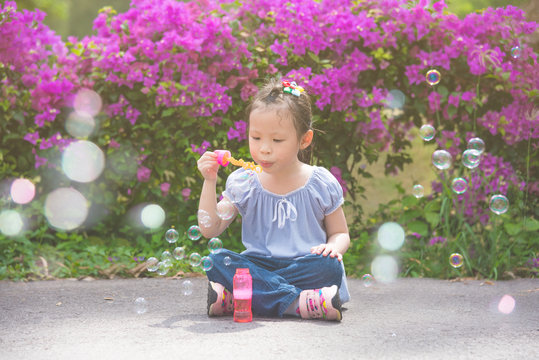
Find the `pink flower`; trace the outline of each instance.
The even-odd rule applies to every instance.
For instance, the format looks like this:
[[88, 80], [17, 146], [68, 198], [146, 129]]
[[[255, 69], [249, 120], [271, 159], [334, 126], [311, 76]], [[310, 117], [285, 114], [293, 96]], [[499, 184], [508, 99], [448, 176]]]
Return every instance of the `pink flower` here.
[[138, 181], [143, 182], [148, 182], [151, 174], [151, 170], [144, 166], [140, 166], [137, 170], [137, 177]]
[[162, 192], [162, 196], [165, 197], [167, 196], [170, 188], [170, 183], [166, 182], [160, 185], [160, 188]]
[[119, 142], [118, 144], [114, 139], [111, 139], [109, 143], [109, 147], [114, 148], [119, 148], [120, 146]]
[[188, 200], [191, 193], [191, 189], [189, 188], [186, 188], [182, 189], [181, 193], [185, 202], [186, 201]]
[[348, 190], [346, 181], [342, 178], [342, 172], [340, 168], [338, 167], [334, 166], [330, 168], [330, 171], [335, 177], [341, 186], [343, 191], [343, 193], [345, 196]]

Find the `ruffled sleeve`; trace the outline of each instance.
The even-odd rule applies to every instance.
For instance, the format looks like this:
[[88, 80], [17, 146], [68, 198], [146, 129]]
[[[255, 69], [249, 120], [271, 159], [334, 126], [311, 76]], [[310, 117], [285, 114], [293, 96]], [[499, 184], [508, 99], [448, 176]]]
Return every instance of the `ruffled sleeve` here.
[[333, 174], [326, 169], [318, 166], [313, 174], [313, 181], [311, 182], [312, 192], [316, 201], [319, 205], [322, 213], [326, 216], [332, 213], [340, 207], [344, 202], [343, 189]]
[[225, 190], [222, 195], [229, 199], [239, 210], [240, 214], [244, 214], [247, 199], [252, 191], [253, 180], [252, 177], [253, 176], [252, 171], [241, 168], [231, 173], [227, 179], [226, 184]]

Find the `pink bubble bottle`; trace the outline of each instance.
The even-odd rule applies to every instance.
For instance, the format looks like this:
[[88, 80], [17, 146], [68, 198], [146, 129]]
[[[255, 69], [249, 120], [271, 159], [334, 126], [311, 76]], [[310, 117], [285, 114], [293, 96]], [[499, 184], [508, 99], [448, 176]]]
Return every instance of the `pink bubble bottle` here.
[[251, 322], [252, 320], [251, 302], [252, 298], [252, 278], [248, 268], [237, 268], [233, 280], [234, 315], [234, 322]]

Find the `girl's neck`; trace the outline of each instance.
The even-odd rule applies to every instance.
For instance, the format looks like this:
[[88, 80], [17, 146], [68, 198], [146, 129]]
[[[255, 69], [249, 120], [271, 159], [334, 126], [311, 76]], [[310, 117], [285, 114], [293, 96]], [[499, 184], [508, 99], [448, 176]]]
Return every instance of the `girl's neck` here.
[[259, 180], [263, 188], [275, 194], [284, 195], [293, 191], [305, 185], [312, 174], [313, 167], [299, 161], [298, 164], [292, 168], [278, 173], [267, 173], [263, 172], [258, 175]]

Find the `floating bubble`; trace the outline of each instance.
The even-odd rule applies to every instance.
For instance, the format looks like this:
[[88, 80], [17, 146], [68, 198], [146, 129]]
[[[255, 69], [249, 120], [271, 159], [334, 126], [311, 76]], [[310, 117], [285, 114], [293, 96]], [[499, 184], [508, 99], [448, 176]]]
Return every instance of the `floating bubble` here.
[[202, 227], [208, 228], [212, 226], [212, 220], [210, 215], [209, 212], [208, 212], [204, 210], [198, 210], [197, 214], [198, 222]]
[[378, 231], [377, 238], [379, 243], [383, 248], [387, 250], [392, 251], [399, 249], [404, 243], [405, 235], [403, 228], [397, 223], [393, 222], [387, 222], [380, 227]]
[[165, 261], [162, 261], [157, 264], [157, 274], [162, 276], [166, 275], [169, 271], [170, 267]]
[[185, 255], [185, 249], [182, 247], [176, 247], [173, 251], [173, 255], [176, 260], [180, 260], [184, 259]]
[[140, 215], [142, 224], [146, 227], [151, 229], [160, 227], [164, 223], [165, 219], [165, 213], [163, 209], [159, 205], [155, 204], [150, 204], [145, 206], [142, 210]]
[[370, 274], [364, 274], [362, 277], [362, 281], [364, 286], [367, 287], [369, 287], [373, 285], [375, 281], [374, 277]]
[[522, 51], [521, 47], [519, 46], [514, 46], [511, 50], [511, 56], [513, 59], [517, 59], [521, 57]]
[[79, 138], [86, 137], [92, 134], [96, 125], [94, 118], [90, 115], [85, 113], [71, 112], [68, 116], [66, 120], [66, 130], [71, 136]]
[[451, 166], [452, 160], [451, 154], [448, 151], [444, 150], [435, 150], [432, 156], [432, 162], [435, 167], [441, 170], [443, 170], [447, 169]]
[[142, 297], [139, 297], [135, 299], [134, 304], [134, 308], [136, 313], [140, 315], [146, 313], [148, 310], [148, 303], [146, 299]]
[[154, 257], [150, 257], [146, 262], [147, 270], [150, 272], [154, 272], [158, 270], [158, 263], [159, 263], [158, 259]]
[[161, 261], [171, 261], [173, 257], [169, 250], [164, 250], [161, 255]]
[[179, 238], [179, 234], [174, 228], [170, 228], [172, 229], [167, 230], [165, 234], [165, 238], [167, 242], [171, 243], [175, 243], [178, 239]]
[[387, 96], [385, 100], [388, 107], [392, 109], [400, 109], [404, 106], [406, 98], [403, 92], [397, 89], [393, 89], [389, 91]]
[[479, 165], [481, 156], [479, 151], [474, 149], [468, 149], [463, 152], [462, 157], [462, 162], [464, 166], [470, 169], [476, 168]]
[[85, 140], [80, 140], [70, 143], [65, 149], [62, 154], [62, 168], [66, 176], [72, 180], [83, 183], [91, 182], [98, 178], [104, 169], [105, 161], [105, 157], [101, 149], [93, 143]]
[[430, 69], [426, 74], [426, 80], [429, 85], [433, 86], [438, 84], [441, 80], [441, 76], [440, 72], [434, 69]]
[[61, 230], [72, 230], [80, 226], [86, 220], [88, 213], [88, 203], [85, 197], [78, 191], [72, 188], [58, 188], [47, 195], [44, 207], [44, 213], [50, 225]]
[[189, 262], [191, 266], [196, 267], [200, 265], [201, 263], [201, 255], [195, 252], [196, 253], [192, 253], [189, 258]]
[[211, 238], [208, 243], [208, 248], [211, 253], [218, 253], [223, 247], [222, 241], [219, 238], [215, 237], [213, 238]]
[[498, 215], [502, 214], [506, 212], [507, 212], [509, 206], [509, 202], [506, 196], [499, 194], [495, 195], [494, 195], [490, 198], [489, 207], [491, 211]]
[[467, 190], [468, 184], [466, 180], [466, 179], [459, 177], [453, 179], [451, 185], [452, 190], [457, 194], [462, 194], [466, 192]]
[[436, 133], [436, 132], [435, 128], [431, 125], [427, 124], [423, 124], [425, 125], [422, 125], [419, 131], [419, 133], [421, 137], [424, 141], [429, 141], [433, 139]]
[[412, 191], [413, 195], [417, 198], [420, 198], [424, 196], [424, 188], [422, 185], [418, 184], [416, 184], [415, 186], [414, 184]]
[[199, 240], [201, 237], [202, 236], [200, 227], [196, 225], [194, 225], [190, 227], [187, 232], [187, 235], [190, 240], [195, 241]]
[[204, 271], [208, 271], [212, 269], [213, 267], [213, 261], [210, 257], [206, 256], [205, 256], [201, 258], [201, 266]]
[[229, 256], [225, 256], [227, 257], [224, 257], [223, 262], [225, 266], [229, 266], [232, 262], [231, 258]]
[[13, 210], [5, 210], [0, 213], [0, 233], [6, 236], [16, 236], [20, 234], [23, 229], [24, 225], [23, 220], [21, 216], [17, 211]]
[[504, 314], [510, 314], [514, 309], [516, 304], [515, 300], [512, 296], [505, 294], [500, 300], [498, 304], [498, 311]]
[[478, 151], [480, 155], [481, 154], [483, 153], [485, 149], [485, 145], [484, 141], [480, 138], [474, 137], [476, 138], [472, 138], [468, 141], [467, 148], [468, 149], [472, 149]]
[[218, 203], [216, 208], [216, 212], [219, 217], [223, 220], [228, 220], [232, 218], [234, 216], [235, 212], [235, 208], [233, 204], [228, 200], [224, 199]]
[[463, 265], [464, 261], [464, 259], [462, 255], [458, 253], [454, 253], [449, 256], [449, 262], [451, 266], [455, 268], [459, 268]]
[[182, 293], [184, 296], [188, 296], [192, 294], [193, 292], [193, 285], [191, 281], [189, 280], [184, 280], [181, 285]]
[[371, 272], [375, 279], [380, 282], [385, 283], [389, 283], [395, 281], [398, 275], [398, 267], [397, 260], [393, 256], [387, 255], [377, 255], [371, 264]]
[[32, 201], [35, 195], [35, 186], [30, 180], [22, 178], [14, 180], [11, 185], [10, 190], [10, 194], [13, 201], [18, 204], [26, 204]]
[[82, 114], [86, 114], [91, 116], [95, 116], [101, 111], [102, 105], [102, 100], [100, 96], [94, 91], [90, 89], [85, 88], [78, 91], [75, 97], [73, 106], [76, 112]]

